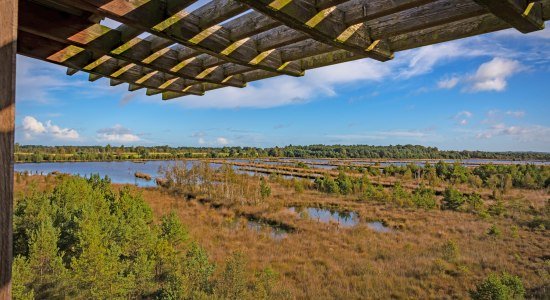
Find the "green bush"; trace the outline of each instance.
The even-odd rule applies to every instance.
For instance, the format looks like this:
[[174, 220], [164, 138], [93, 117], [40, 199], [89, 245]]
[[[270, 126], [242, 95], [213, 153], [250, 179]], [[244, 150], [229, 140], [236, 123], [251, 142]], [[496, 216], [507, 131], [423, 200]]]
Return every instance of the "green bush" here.
[[444, 194], [442, 205], [442, 209], [451, 210], [459, 210], [465, 202], [465, 198], [461, 192], [453, 188], [449, 188], [451, 187], [445, 189]]
[[218, 276], [205, 250], [195, 243], [189, 243], [191, 238], [175, 213], [162, 216], [159, 224], [154, 224], [152, 211], [139, 194], [132, 192], [129, 188], [113, 189], [108, 178], [102, 179], [97, 176], [86, 179], [69, 176], [61, 176], [54, 188], [44, 192], [32, 188], [16, 202], [14, 215], [13, 299], [173, 299], [222, 298], [218, 295], [227, 295], [233, 298], [253, 294], [260, 290], [271, 293], [272, 287], [270, 279], [264, 276], [262, 281], [248, 280], [248, 272], [244, 260], [234, 258], [228, 261], [225, 271]]
[[476, 286], [476, 289], [470, 292], [472, 299], [477, 300], [499, 300], [524, 299], [525, 290], [519, 277], [510, 275], [504, 272], [501, 276], [495, 274], [491, 274], [482, 282]]
[[271, 188], [266, 181], [262, 178], [261, 177], [260, 184], [260, 195], [262, 199], [268, 198], [271, 194]]
[[412, 201], [415, 206], [419, 208], [430, 209], [434, 209], [437, 205], [437, 203], [435, 195], [435, 191], [432, 189], [422, 186], [414, 190], [412, 197]]

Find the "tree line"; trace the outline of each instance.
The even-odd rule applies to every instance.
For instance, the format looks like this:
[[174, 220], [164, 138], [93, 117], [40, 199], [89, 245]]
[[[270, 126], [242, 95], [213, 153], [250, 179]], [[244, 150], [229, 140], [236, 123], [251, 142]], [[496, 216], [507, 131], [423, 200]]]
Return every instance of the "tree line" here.
[[331, 158], [400, 159], [492, 159], [515, 160], [537, 160], [550, 161], [550, 153], [534, 152], [500, 152], [440, 150], [435, 147], [428, 147], [417, 145], [398, 145], [382, 146], [360, 145], [320, 145], [272, 147], [268, 148], [248, 147], [184, 147], [154, 146], [149, 147], [139, 146], [55, 146], [25, 145], [15, 144], [15, 157], [17, 162], [82, 161], [105, 161], [116, 160], [149, 159], [214, 158], [255, 158], [260, 157], [315, 158]]

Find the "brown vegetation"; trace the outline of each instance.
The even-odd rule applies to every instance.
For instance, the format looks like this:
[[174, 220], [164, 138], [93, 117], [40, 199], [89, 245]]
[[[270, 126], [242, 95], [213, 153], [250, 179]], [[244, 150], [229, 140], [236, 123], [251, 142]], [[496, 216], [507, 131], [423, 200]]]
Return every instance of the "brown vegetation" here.
[[[403, 206], [391, 201], [381, 202], [350, 195], [326, 194], [313, 189], [313, 184], [308, 180], [287, 180], [275, 175], [268, 179], [237, 174], [227, 167], [215, 171], [202, 165], [188, 171], [176, 168], [166, 171], [165, 188], [140, 188], [144, 198], [151, 206], [156, 217], [175, 211], [194, 237], [210, 254], [214, 261], [222, 264], [232, 252], [239, 251], [246, 256], [252, 269], [269, 267], [279, 274], [280, 285], [286, 289], [291, 298], [325, 299], [330, 298], [361, 299], [414, 298], [419, 299], [466, 298], [471, 290], [489, 274], [505, 272], [519, 276], [526, 288], [528, 297], [543, 298], [549, 295], [550, 278], [549, 255], [550, 235], [546, 226], [550, 213], [549, 192], [544, 190], [510, 189], [497, 200], [491, 198], [489, 189], [479, 189], [488, 208], [499, 202], [499, 213], [482, 214], [466, 211], [439, 210], [441, 195], [435, 209], [428, 210]], [[360, 223], [352, 228], [344, 228], [333, 222], [325, 223], [310, 219], [286, 208], [291, 207], [320, 207], [357, 212]], [[390, 233], [375, 232], [365, 224], [370, 221], [380, 221], [392, 228]], [[31, 181], [46, 186], [47, 177], [19, 178], [18, 191]], [[270, 224], [290, 231], [282, 237], [274, 237]], [[262, 181], [270, 187], [270, 195], [263, 196], [261, 190]], [[257, 228], [247, 223], [249, 218], [267, 225]]]

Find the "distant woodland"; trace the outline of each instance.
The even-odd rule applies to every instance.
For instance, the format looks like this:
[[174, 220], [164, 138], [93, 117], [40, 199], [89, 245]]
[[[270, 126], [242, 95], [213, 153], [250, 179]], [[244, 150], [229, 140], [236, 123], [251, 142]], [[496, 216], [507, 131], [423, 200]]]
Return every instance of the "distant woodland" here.
[[78, 161], [98, 161], [121, 160], [156, 159], [205, 158], [244, 158], [267, 157], [312, 158], [344, 158], [387, 159], [473, 159], [536, 160], [550, 161], [550, 153], [534, 152], [496, 152], [474, 151], [446, 151], [433, 147], [426, 147], [418, 145], [373, 146], [365, 145], [320, 145], [275, 147], [271, 148], [241, 147], [181, 147], [159, 146], [146, 147], [142, 146], [51, 146], [23, 145], [15, 144], [15, 157], [18, 162]]

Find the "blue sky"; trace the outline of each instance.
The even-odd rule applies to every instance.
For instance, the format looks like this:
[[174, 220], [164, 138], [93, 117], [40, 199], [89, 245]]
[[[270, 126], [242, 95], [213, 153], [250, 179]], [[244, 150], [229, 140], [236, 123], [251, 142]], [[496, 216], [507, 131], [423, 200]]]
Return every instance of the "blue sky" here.
[[396, 53], [395, 60], [383, 63], [368, 59], [307, 71], [303, 78], [283, 76], [249, 84], [245, 89], [229, 88], [213, 91], [202, 97], [194, 96], [165, 101], [158, 96], [146, 97], [143, 90], [128, 93], [126, 84], [111, 88], [106, 78], [88, 83], [86, 74], [81, 72], [67, 77], [63, 67], [20, 56], [18, 60], [17, 86], [16, 141], [22, 144], [69, 145], [121, 145], [222, 146], [269, 146], [295, 144], [369, 144], [373, 145], [418, 144], [437, 147], [441, 149], [513, 151], [550, 151], [550, 29], [526, 35], [510, 30]]

